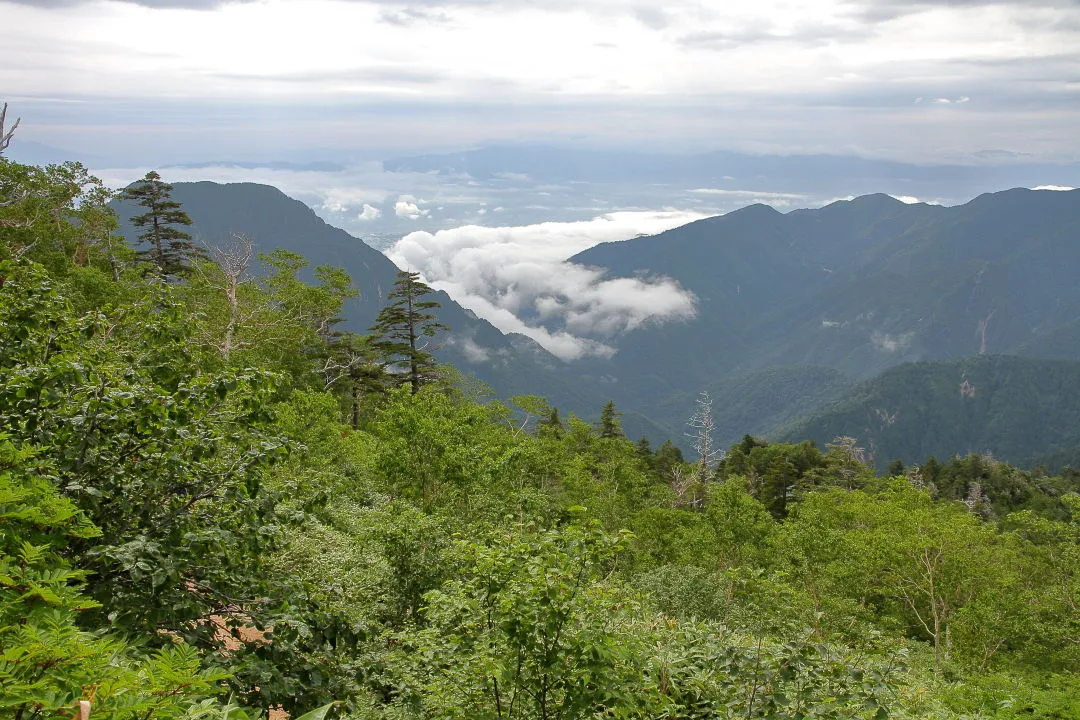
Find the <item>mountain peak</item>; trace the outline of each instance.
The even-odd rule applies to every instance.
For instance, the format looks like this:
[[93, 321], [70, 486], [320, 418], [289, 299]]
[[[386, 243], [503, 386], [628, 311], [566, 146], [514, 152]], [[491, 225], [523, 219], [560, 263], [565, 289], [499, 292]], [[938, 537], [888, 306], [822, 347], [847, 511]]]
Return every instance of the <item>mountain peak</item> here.
[[859, 196], [849, 200], [843, 200], [832, 203], [833, 205], [845, 203], [853, 207], [868, 208], [893, 208], [907, 204], [891, 195], [883, 193], [873, 193], [866, 195]]
[[755, 203], [731, 212], [719, 217], [740, 217], [749, 219], [780, 216], [783, 214], [771, 206], [761, 203]]

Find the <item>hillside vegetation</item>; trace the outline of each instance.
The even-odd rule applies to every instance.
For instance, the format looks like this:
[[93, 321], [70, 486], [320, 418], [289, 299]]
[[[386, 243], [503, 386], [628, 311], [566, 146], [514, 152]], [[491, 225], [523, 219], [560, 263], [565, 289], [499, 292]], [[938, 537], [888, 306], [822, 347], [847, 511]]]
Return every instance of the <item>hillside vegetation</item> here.
[[1004, 356], [977, 356], [946, 361], [905, 364], [861, 384], [804, 419], [790, 424], [778, 435], [788, 439], [812, 439], [822, 444], [840, 435], [857, 436], [882, 466], [893, 458], [914, 464], [932, 456], [949, 458], [956, 454], [989, 453], [1000, 459], [1026, 467], [1047, 464], [1060, 469], [1080, 446], [1080, 362]]
[[402, 385], [402, 348], [341, 330], [338, 318], [355, 290], [346, 271], [324, 264], [305, 277], [305, 258], [282, 250], [264, 255], [260, 280], [243, 272], [242, 250], [163, 266], [121, 242], [107, 192], [80, 166], [27, 167], [0, 159], [0, 533], [0, 709], [19, 720], [72, 715], [77, 700], [90, 701], [93, 719], [252, 718], [278, 705], [294, 716], [313, 710], [354, 719], [457, 718], [1074, 718], [1080, 715], [1080, 501], [1077, 476], [1025, 473], [981, 457], [876, 474], [855, 442], [776, 444], [745, 437], [716, 464], [709, 444], [688, 464], [670, 443], [656, 449], [626, 439], [615, 404], [607, 404], [595, 425], [556, 411], [539, 396], [520, 396], [503, 405], [451, 368]]

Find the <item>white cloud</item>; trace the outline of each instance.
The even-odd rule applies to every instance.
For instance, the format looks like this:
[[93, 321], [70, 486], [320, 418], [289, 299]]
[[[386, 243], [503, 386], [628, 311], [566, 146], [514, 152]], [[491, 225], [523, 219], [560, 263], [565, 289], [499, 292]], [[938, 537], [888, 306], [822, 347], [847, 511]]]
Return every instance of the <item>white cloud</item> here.
[[890, 195], [895, 199], [906, 204], [917, 204], [923, 201], [918, 198], [913, 196], [901, 195]]
[[694, 194], [721, 198], [753, 204], [765, 204], [781, 209], [790, 207], [794, 205], [805, 205], [809, 198], [806, 194], [747, 190], [712, 188], [695, 188], [688, 191]]
[[446, 345], [458, 347], [464, 355], [467, 361], [476, 364], [484, 363], [490, 360], [490, 353], [488, 349], [480, 345], [470, 335], [461, 335], [460, 333], [456, 335], [449, 335], [446, 339]]
[[673, 212], [619, 212], [601, 216], [589, 221], [495, 228], [467, 226], [432, 233], [420, 231], [405, 236], [386, 254], [401, 267], [418, 270], [433, 287], [446, 291], [454, 299], [505, 332], [518, 332], [531, 337], [560, 358], [573, 359], [586, 355], [610, 355], [616, 350], [610, 342], [618, 335], [651, 322], [664, 322], [688, 318], [694, 314], [694, 296], [669, 278], [605, 278], [602, 270], [566, 262], [567, 258], [598, 243], [628, 239], [642, 233], [653, 234], [703, 217], [697, 213]]
[[[857, 11], [870, 0], [758, 0], [753, 3], [706, 3], [701, 0], [670, 0], [660, 12], [618, 0], [398, 3], [328, 0], [269, 0], [213, 3], [189, 1], [208, 9], [200, 11], [147, 2], [4, 1], [0, 37], [5, 56], [0, 83], [9, 97], [102, 101], [93, 112], [51, 110], [47, 122], [26, 123], [24, 131], [47, 143], [49, 133], [82, 138], [99, 147], [148, 136], [189, 146], [216, 137], [269, 147], [335, 147], [469, 144], [495, 139], [550, 136], [631, 142], [686, 139], [689, 147], [707, 142], [746, 147], [755, 141], [797, 148], [815, 139], [845, 149], [857, 137], [860, 149], [874, 155], [939, 157], [941, 149], [972, 151], [1011, 143], [1026, 151], [1077, 150], [1075, 104], [1067, 100], [1080, 36], [1073, 2], [892, 2], [885, 19]], [[968, 105], [963, 118], [932, 111], [933, 99]], [[223, 117], [207, 117], [196, 108], [214, 103], [231, 104]], [[597, 122], [618, 101], [621, 123]], [[141, 102], [169, 100], [177, 104], [148, 112]], [[924, 117], [912, 117], [911, 99], [918, 97]], [[476, 113], [446, 111], [446, 104], [483, 110]], [[919, 12], [891, 12], [907, 4]], [[389, 105], [407, 108], [390, 117]]]
[[421, 217], [428, 215], [429, 211], [426, 209], [421, 209], [418, 203], [423, 202], [411, 195], [401, 195], [395, 203], [394, 210], [396, 216], [415, 220]]
[[791, 193], [745, 190], [710, 188], [696, 188], [689, 191], [694, 194], [713, 195], [728, 197], [749, 199], [758, 198], [800, 200], [806, 199], [807, 195], [796, 193]]
[[1051, 185], [1041, 185], [1031, 188], [1033, 190], [1058, 191], [1071, 191], [1077, 189], [1071, 186]]
[[382, 213], [380, 209], [365, 203], [361, 212], [357, 215], [357, 219], [365, 221], [373, 220], [379, 218]]

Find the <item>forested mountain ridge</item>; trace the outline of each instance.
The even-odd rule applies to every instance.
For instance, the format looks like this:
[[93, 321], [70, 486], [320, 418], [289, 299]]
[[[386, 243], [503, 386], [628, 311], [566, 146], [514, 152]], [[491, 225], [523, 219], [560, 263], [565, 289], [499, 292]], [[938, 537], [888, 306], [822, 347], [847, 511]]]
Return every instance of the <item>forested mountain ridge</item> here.
[[775, 433], [782, 439], [799, 441], [810, 439], [822, 446], [839, 435], [857, 437], [883, 470], [888, 462], [898, 459], [908, 464], [918, 463], [932, 456], [942, 459], [972, 453], [985, 454], [1026, 468], [1045, 464], [1057, 469], [1068, 463], [1076, 463], [1080, 449], [1080, 362], [1004, 356], [975, 356], [944, 361], [903, 364], [867, 381]]
[[[985, 195], [956, 208], [905, 203], [883, 195], [866, 196], [816, 209], [780, 213], [766, 206], [753, 206], [653, 236], [599, 245], [571, 258], [575, 262], [607, 269], [612, 276], [628, 277], [645, 272], [673, 278], [697, 297], [697, 316], [688, 322], [636, 329], [618, 340], [619, 352], [609, 360], [593, 359], [581, 363], [583, 372], [606, 372], [618, 379], [627, 396], [618, 398], [628, 407], [657, 404], [659, 398], [683, 397], [683, 417], [689, 414], [693, 394], [712, 383], [773, 367], [825, 366], [862, 380], [900, 363], [989, 353], [1080, 358], [1080, 292], [1071, 269], [1080, 264], [1080, 192], [1014, 190]], [[662, 416], [656, 420], [671, 427], [678, 418]], [[662, 378], [652, 370], [658, 366], [671, 369]]]
[[[747, 371], [771, 364], [819, 363], [865, 378], [901, 361], [1018, 351], [1074, 322], [1080, 314], [1080, 295], [1068, 269], [1080, 261], [1080, 249], [1074, 240], [1080, 230], [1080, 191], [1036, 191], [1017, 189], [983, 196], [954, 208], [904, 203], [883, 195], [866, 196], [816, 209], [781, 214], [765, 206], [755, 206], [649, 237], [596, 246], [572, 258], [574, 262], [606, 268], [616, 277], [648, 272], [669, 276], [699, 296], [698, 319], [680, 330], [667, 327], [638, 330], [623, 341], [613, 361], [632, 371], [638, 346], [670, 348], [671, 344], [647, 342], [650, 333], [698, 333], [702, 355], [718, 358], [724, 368]], [[679, 343], [670, 354], [689, 355]]]

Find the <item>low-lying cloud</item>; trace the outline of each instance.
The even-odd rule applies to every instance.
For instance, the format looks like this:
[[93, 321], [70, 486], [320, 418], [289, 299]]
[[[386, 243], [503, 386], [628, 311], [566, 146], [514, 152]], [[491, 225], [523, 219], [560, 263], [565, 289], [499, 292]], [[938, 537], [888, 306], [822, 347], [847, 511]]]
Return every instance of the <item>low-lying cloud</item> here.
[[420, 272], [434, 288], [446, 291], [455, 300], [505, 332], [517, 332], [532, 338], [559, 357], [570, 360], [589, 355], [608, 356], [615, 352], [613, 341], [618, 335], [650, 323], [684, 320], [695, 315], [695, 297], [672, 279], [664, 277], [607, 278], [604, 270], [566, 262], [569, 257], [598, 243], [628, 239], [640, 234], [654, 234], [702, 218], [701, 214], [678, 211], [657, 212], [617, 212], [580, 222], [552, 222], [516, 227], [468, 226], [434, 232], [416, 231], [405, 236], [386, 253], [398, 266]]

